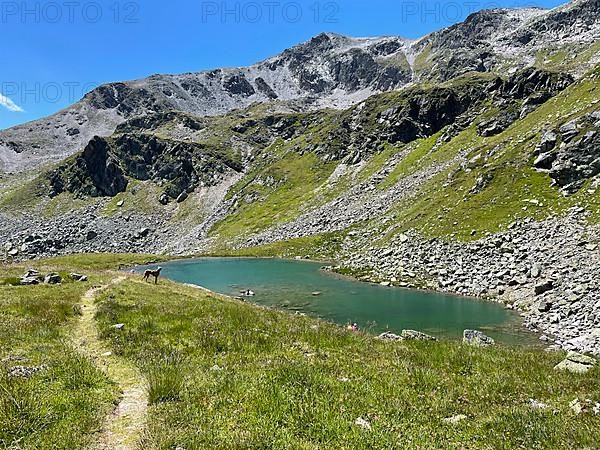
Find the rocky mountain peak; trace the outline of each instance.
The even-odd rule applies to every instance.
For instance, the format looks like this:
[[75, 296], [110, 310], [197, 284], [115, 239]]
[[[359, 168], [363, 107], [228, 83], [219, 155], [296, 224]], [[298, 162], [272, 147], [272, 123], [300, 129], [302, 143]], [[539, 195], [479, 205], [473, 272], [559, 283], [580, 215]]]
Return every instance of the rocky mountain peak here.
[[[282, 105], [294, 104], [296, 109], [346, 108], [380, 92], [400, 89], [419, 81], [445, 81], [469, 72], [490, 72], [502, 75], [537, 64], [538, 55], [561, 50], [574, 57], [600, 38], [600, 9], [598, 0], [577, 0], [562, 7], [547, 11], [536, 8], [485, 10], [472, 14], [463, 22], [414, 41], [395, 36], [372, 38], [354, 38], [332, 33], [322, 33], [273, 57], [248, 67], [215, 70], [177, 75], [154, 75], [145, 79], [103, 85], [88, 94], [76, 104], [47, 118], [0, 132], [0, 170], [7, 172], [21, 171], [61, 159], [85, 147], [94, 136], [106, 137], [112, 134], [118, 125], [131, 118], [172, 111], [178, 111], [199, 116], [215, 116], [258, 103], [276, 102]], [[577, 65], [565, 65], [565, 69], [581, 75], [586, 71], [585, 61]]]

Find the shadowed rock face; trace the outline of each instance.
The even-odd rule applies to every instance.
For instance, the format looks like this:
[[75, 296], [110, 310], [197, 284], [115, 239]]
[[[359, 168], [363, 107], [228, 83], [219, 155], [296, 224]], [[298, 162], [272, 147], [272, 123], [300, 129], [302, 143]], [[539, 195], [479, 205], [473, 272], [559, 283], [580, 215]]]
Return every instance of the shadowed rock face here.
[[139, 180], [152, 180], [163, 187], [165, 193], [173, 199], [185, 192], [190, 192], [199, 186], [212, 186], [218, 184], [227, 172], [241, 170], [240, 163], [199, 144], [187, 143], [164, 140], [150, 135], [123, 134], [108, 138], [96, 138], [91, 141], [81, 154], [63, 164], [48, 175], [51, 187], [51, 196], [67, 191], [83, 196], [114, 196], [127, 188], [127, 177]]
[[239, 75], [234, 75], [226, 79], [224, 83], [224, 87], [230, 94], [235, 95], [240, 95], [246, 97], [252, 96], [256, 92], [253, 87], [245, 77], [242, 73]]
[[52, 189], [50, 195], [53, 196], [66, 191], [94, 197], [103, 196], [113, 196], [125, 190], [128, 183], [123, 171], [114, 155], [110, 154], [106, 141], [100, 138], [95, 138], [90, 142], [79, 156], [75, 158], [73, 162], [69, 164], [69, 171], [56, 170], [49, 175], [50, 184]]
[[565, 194], [574, 194], [583, 187], [585, 181], [600, 173], [600, 109], [565, 124], [555, 132], [547, 133], [538, 147], [539, 155], [534, 163], [535, 167], [541, 170], [548, 170], [550, 176], [557, 185], [561, 187]]

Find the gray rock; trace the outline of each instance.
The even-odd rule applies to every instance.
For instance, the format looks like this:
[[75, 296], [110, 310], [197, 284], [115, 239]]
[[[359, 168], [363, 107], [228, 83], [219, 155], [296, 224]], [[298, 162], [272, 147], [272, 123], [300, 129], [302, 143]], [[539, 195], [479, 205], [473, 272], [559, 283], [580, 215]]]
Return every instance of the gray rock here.
[[538, 309], [539, 312], [547, 312], [551, 310], [553, 305], [552, 301], [546, 300], [542, 300], [538, 305], [537, 309]]
[[148, 228], [144, 227], [144, 228], [139, 229], [135, 236], [138, 238], [144, 238], [148, 236], [150, 234], [151, 230]]
[[384, 332], [378, 336], [378, 339], [385, 341], [401, 341], [402, 337], [393, 333], [389, 332]]
[[58, 274], [54, 273], [49, 273], [51, 274], [46, 275], [44, 279], [44, 282], [47, 284], [59, 284], [62, 282], [62, 278]]
[[573, 352], [569, 352], [566, 359], [561, 362], [555, 366], [555, 370], [563, 370], [568, 371], [574, 373], [583, 374], [589, 371], [596, 365], [597, 361], [593, 358], [579, 353]]
[[30, 367], [22, 366], [16, 366], [8, 369], [8, 376], [14, 378], [30, 378], [36, 374], [42, 371], [47, 370], [47, 366]]
[[166, 193], [162, 193], [159, 198], [159, 202], [163, 205], [167, 205], [169, 202], [169, 197]]
[[176, 201], [177, 203], [181, 203], [185, 201], [189, 196], [190, 195], [186, 192], [182, 192], [177, 198]]
[[535, 290], [535, 294], [539, 296], [554, 289], [554, 284], [552, 280], [548, 280], [543, 282], [536, 285], [534, 289]]
[[437, 337], [432, 336], [418, 331], [410, 330], [403, 330], [401, 334], [401, 338], [404, 340], [418, 340], [433, 341], [437, 341]]
[[495, 345], [495, 341], [481, 332], [476, 330], [464, 330], [463, 335], [463, 343], [470, 345], [481, 347], [486, 347]]
[[36, 285], [40, 284], [40, 279], [39, 281], [38, 277], [24, 277], [20, 279], [20, 284], [26, 286]]
[[80, 274], [75, 273], [71, 273], [70, 276], [71, 279], [75, 281], [82, 282], [84, 282], [88, 280], [87, 276]]
[[552, 131], [548, 131], [543, 135], [537, 150], [541, 153], [548, 152], [554, 148], [557, 142], [558, 136]]
[[23, 278], [39, 277], [41, 276], [39, 272], [37, 270], [33, 269], [29, 269], [23, 276]]

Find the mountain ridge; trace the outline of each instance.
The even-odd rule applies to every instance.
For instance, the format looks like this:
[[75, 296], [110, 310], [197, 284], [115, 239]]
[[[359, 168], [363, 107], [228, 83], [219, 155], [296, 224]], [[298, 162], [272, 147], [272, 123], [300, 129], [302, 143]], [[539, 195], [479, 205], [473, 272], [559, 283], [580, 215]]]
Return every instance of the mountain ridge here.
[[[18, 172], [56, 161], [81, 149], [94, 137], [111, 135], [118, 125], [131, 117], [168, 110], [177, 110], [198, 115], [218, 115], [259, 102], [269, 104], [284, 111], [292, 107], [313, 111], [326, 107], [342, 109], [358, 103], [375, 93], [400, 89], [417, 81], [434, 80], [444, 81], [471, 70], [487, 72], [507, 72], [532, 64], [531, 57], [523, 64], [518, 53], [520, 47], [532, 45], [557, 47], [557, 42], [549, 42], [539, 30], [524, 44], [517, 39], [513, 43], [509, 39], [517, 21], [520, 26], [545, 23], [563, 31], [562, 42], [571, 46], [570, 38], [588, 44], [590, 34], [597, 39], [600, 28], [592, 13], [600, 13], [600, 8], [595, 0], [579, 0], [551, 10], [513, 9], [485, 10], [471, 14], [465, 21], [415, 40], [395, 36], [354, 38], [332, 33], [322, 33], [307, 41], [250, 66], [176, 75], [154, 75], [142, 79], [105, 84], [85, 95], [81, 101], [49, 117], [0, 131], [0, 171]], [[508, 43], [490, 48], [489, 35], [491, 31], [508, 39]], [[479, 38], [472, 40], [472, 30], [478, 30]], [[560, 27], [556, 25], [557, 16], [566, 23]], [[455, 50], [458, 46], [464, 49], [457, 55]]]

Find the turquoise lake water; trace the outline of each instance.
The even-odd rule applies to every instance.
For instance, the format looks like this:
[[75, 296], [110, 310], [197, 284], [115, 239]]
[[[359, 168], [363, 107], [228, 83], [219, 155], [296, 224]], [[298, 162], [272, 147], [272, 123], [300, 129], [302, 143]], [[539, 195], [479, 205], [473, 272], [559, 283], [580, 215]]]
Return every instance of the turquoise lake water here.
[[[299, 312], [343, 325], [354, 322], [358, 323], [361, 329], [375, 333], [386, 331], [399, 332], [404, 329], [413, 329], [443, 338], [460, 339], [464, 329], [479, 329], [504, 344], [530, 344], [536, 341], [535, 337], [521, 327], [519, 317], [498, 304], [438, 293], [387, 287], [357, 281], [319, 270], [323, 264], [311, 262], [273, 259], [232, 258], [203, 258], [177, 261], [162, 264], [164, 276], [175, 281], [203, 286], [213, 291], [232, 296], [239, 296], [242, 290], [252, 290], [257, 294], [246, 301], [293, 312]], [[313, 292], [321, 292], [317, 297]]]

